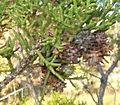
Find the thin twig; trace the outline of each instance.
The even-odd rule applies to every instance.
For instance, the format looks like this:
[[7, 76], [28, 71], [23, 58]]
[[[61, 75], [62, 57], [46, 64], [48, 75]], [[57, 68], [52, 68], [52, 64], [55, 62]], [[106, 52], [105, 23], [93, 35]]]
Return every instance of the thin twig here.
[[114, 105], [116, 105], [116, 90], [115, 89], [110, 82], [108, 82], [111, 87], [113, 90], [115, 95], [114, 96]]
[[1, 102], [3, 100], [6, 99], [12, 95], [14, 95], [14, 94], [19, 92], [26, 88], [27, 87], [23, 87], [19, 89], [14, 91], [14, 92], [9, 93], [8, 95], [4, 96], [1, 98], [0, 99]]
[[92, 93], [88, 87], [89, 86], [85, 86], [87, 85], [83, 82], [82, 83], [86, 90], [90, 95], [92, 99], [95, 103], [97, 105], [97, 102], [94, 97]]
[[4, 45], [0, 46], [0, 49], [4, 48], [6, 46], [6, 42]]
[[32, 95], [34, 98], [36, 105], [39, 105], [39, 101], [37, 92], [30, 78], [28, 78], [28, 82], [23, 82], [25, 86], [26, 85], [31, 91], [32, 89]]
[[98, 79], [102, 79], [101, 78], [91, 73], [87, 73], [94, 77]]
[[110, 74], [117, 65], [117, 64], [119, 60], [117, 58], [115, 61], [114, 60], [112, 64], [106, 72], [106, 76], [109, 76]]
[[[16, 105], [16, 93], [13, 95], [14, 99], [14, 105]], [[13, 86], [13, 90], [16, 91], [16, 88], [14, 83]]]

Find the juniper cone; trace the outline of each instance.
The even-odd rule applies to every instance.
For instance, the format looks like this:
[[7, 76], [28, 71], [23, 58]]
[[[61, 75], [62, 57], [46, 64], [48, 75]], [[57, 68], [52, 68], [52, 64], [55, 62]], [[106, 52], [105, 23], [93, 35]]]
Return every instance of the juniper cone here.
[[74, 38], [73, 39], [70, 44], [66, 46], [63, 52], [63, 59], [70, 62], [74, 63], [78, 63], [80, 57], [83, 57], [83, 60], [90, 66], [95, 66], [101, 62], [103, 62], [104, 59], [105, 61], [105, 58], [104, 57], [109, 55], [109, 53], [112, 49], [112, 45], [111, 44], [108, 40], [108, 38], [107, 34], [103, 31], [96, 31], [92, 33], [91, 34], [90, 30], [85, 30], [87, 31], [82, 30], [84, 31], [80, 31], [80, 33]]
[[[65, 84], [67, 83], [62, 82], [62, 81], [52, 74], [51, 73], [47, 82], [48, 87], [47, 90], [51, 91], [52, 90], [62, 92], [65, 87]], [[41, 70], [43, 71], [42, 74], [43, 74], [41, 78], [41, 84], [39, 85], [43, 86], [46, 75], [47, 71], [47, 68], [45, 66], [41, 66]], [[65, 72], [62, 71], [64, 70], [60, 67], [56, 68], [55, 67], [55, 71], [62, 75], [65, 75]]]

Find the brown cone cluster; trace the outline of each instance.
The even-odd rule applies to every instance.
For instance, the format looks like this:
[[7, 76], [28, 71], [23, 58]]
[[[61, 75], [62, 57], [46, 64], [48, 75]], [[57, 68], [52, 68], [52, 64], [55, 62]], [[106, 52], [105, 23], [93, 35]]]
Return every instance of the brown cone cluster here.
[[[64, 45], [64, 49], [61, 57], [60, 57], [61, 59], [73, 64], [79, 62], [80, 58], [84, 58], [83, 59], [87, 64], [88, 65], [94, 67], [101, 62], [103, 62], [104, 58], [104, 56], [108, 56], [110, 52], [112, 49], [110, 42], [109, 43], [108, 38], [104, 31], [96, 31], [92, 33], [89, 31], [81, 31], [71, 42]], [[47, 85], [49, 89], [47, 90], [63, 91], [63, 88], [65, 88], [65, 83], [64, 83], [55, 76], [52, 74], [50, 74], [47, 84]], [[63, 64], [61, 64], [63, 65], [57, 68], [54, 68], [55, 71], [64, 77], [67, 77], [71, 75], [74, 68], [73, 68], [70, 66]], [[45, 67], [40, 68], [42, 69], [43, 74], [42, 78], [43, 84], [47, 72], [47, 68]]]
[[92, 33], [91, 32], [91, 31], [86, 30], [88, 31], [80, 31], [80, 33], [74, 38], [73, 39], [70, 44], [65, 46], [63, 53], [63, 59], [70, 62], [75, 63], [77, 63], [81, 57], [82, 57], [85, 62], [90, 66], [96, 66], [98, 63], [103, 62], [104, 57], [109, 55], [109, 54], [112, 49], [112, 47], [109, 41], [108, 42], [108, 38], [104, 31], [96, 31]]
[[[52, 90], [62, 92], [63, 90], [64, 87], [65, 89], [65, 83], [63, 82], [58, 78], [52, 74], [50, 74], [50, 75], [47, 82], [47, 90]], [[47, 73], [47, 68], [43, 66], [41, 69], [43, 73], [43, 75], [41, 79], [41, 85], [45, 84], [44, 83], [45, 78]], [[62, 68], [56, 68], [55, 71], [58, 72], [59, 72], [59, 74], [63, 76], [64, 74], [61, 69]]]

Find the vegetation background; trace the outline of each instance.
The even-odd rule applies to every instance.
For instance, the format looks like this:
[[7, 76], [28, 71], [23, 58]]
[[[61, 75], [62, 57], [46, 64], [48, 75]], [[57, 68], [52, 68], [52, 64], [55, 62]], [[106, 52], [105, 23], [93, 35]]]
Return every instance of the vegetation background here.
[[64, 0], [62, 1], [56, 0], [2, 0], [0, 2], [0, 71], [0, 104], [3, 105], [42, 105], [40, 104], [49, 105], [95, 105], [120, 105], [119, 99], [120, 95], [119, 93], [120, 81], [119, 67], [120, 51], [120, 28], [119, 30], [120, 23], [118, 22], [120, 18], [120, 0], [70, 0], [68, 1]]

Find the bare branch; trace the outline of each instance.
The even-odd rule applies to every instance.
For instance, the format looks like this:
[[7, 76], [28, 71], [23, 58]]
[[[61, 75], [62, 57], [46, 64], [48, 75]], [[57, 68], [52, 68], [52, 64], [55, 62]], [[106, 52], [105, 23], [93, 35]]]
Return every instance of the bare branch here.
[[102, 79], [101, 78], [91, 73], [88, 74], [98, 79]]
[[118, 59], [116, 59], [111, 65], [108, 70], [107, 70], [105, 74], [104, 74], [103, 70], [101, 66], [98, 66], [98, 71], [101, 75], [101, 79], [100, 83], [101, 81], [99, 92], [98, 100], [98, 104], [96, 105], [103, 105], [103, 99], [106, 87], [107, 86], [108, 78], [110, 74], [114, 69], [117, 65], [118, 61]]
[[0, 91], [11, 81], [24, 70], [27, 66], [28, 65], [31, 63], [31, 60], [33, 56], [34, 56], [37, 49], [39, 49], [40, 51], [41, 45], [40, 40], [37, 40], [35, 44], [35, 45], [32, 46], [32, 48], [24, 58], [23, 56], [23, 58], [16, 67], [13, 71], [14, 72], [10, 72], [12, 73], [10, 74], [1, 82], [0, 83]]
[[104, 71], [101, 65], [99, 65], [101, 64], [97, 65], [97, 70], [101, 75], [102, 76], [106, 75], [104, 73]]
[[113, 62], [111, 66], [110, 66], [106, 73], [106, 76], [109, 76], [110, 74], [117, 65], [117, 64], [119, 60], [117, 59], [114, 61]]

